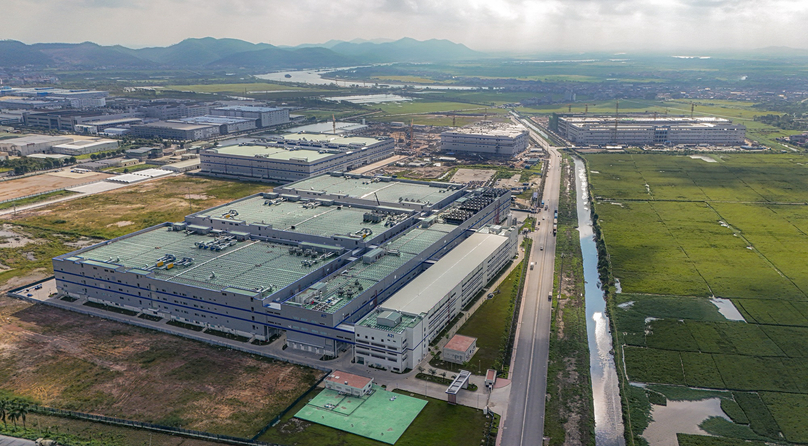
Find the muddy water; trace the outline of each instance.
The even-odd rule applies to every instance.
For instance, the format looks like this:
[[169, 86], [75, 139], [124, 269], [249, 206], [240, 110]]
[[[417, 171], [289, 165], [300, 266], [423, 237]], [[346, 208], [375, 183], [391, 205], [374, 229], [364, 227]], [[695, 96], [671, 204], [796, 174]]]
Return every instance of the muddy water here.
[[583, 258], [584, 274], [586, 282], [585, 289], [588, 340], [590, 353], [590, 368], [594, 401], [596, 446], [625, 446], [618, 378], [612, 353], [612, 343], [604, 296], [599, 283], [597, 267], [597, 253], [589, 206], [588, 188], [585, 167], [582, 161], [575, 159], [578, 227]]

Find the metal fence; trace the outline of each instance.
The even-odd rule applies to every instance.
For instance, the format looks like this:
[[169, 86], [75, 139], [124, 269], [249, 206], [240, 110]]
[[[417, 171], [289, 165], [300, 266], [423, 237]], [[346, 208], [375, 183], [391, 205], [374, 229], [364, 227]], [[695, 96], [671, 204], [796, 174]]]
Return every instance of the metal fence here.
[[261, 442], [257, 440], [276, 424], [291, 410], [321, 384], [324, 379], [331, 373], [332, 369], [307, 364], [219, 341], [159, 327], [113, 314], [102, 314], [79, 307], [52, 301], [42, 301], [26, 295], [23, 290], [55, 278], [52, 276], [36, 282], [8, 291], [6, 295], [37, 304], [43, 304], [57, 308], [92, 316], [129, 324], [222, 347], [264, 357], [283, 362], [316, 369], [324, 372], [317, 381], [305, 392], [284, 409], [254, 436], [250, 439], [246, 439], [148, 423], [134, 421], [34, 405], [29, 406], [37, 412], [82, 419], [143, 429], [198, 438], [211, 439], [238, 445], [279, 446], [284, 446], [279, 444]]
[[29, 405], [31, 412], [47, 415], [52, 415], [76, 419], [86, 420], [108, 424], [147, 430], [174, 435], [180, 435], [186, 437], [217, 441], [235, 445], [264, 446], [284, 446], [279, 444], [262, 442], [251, 439], [247, 439], [198, 431], [176, 427], [165, 426], [157, 424], [134, 421], [99, 415], [53, 408], [44, 406], [33, 405]]

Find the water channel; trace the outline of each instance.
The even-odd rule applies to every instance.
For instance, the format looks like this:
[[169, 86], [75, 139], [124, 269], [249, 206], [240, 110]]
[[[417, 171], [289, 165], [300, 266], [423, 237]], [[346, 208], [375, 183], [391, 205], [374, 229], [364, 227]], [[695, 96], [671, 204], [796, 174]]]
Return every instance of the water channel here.
[[618, 378], [612, 353], [612, 342], [603, 291], [601, 291], [597, 268], [597, 251], [591, 219], [586, 170], [584, 162], [575, 158], [575, 182], [576, 186], [578, 227], [583, 258], [585, 285], [585, 295], [588, 341], [590, 353], [590, 368], [594, 403], [596, 446], [625, 446]]
[[315, 85], [329, 85], [333, 84], [342, 87], [350, 87], [354, 85], [363, 85], [369, 87], [376, 85], [385, 88], [401, 88], [410, 87], [416, 89], [449, 90], [475, 90], [477, 87], [451, 85], [435, 85], [408, 83], [393, 83], [376, 81], [372, 82], [352, 79], [331, 79], [323, 77], [335, 71], [346, 70], [360, 67], [344, 67], [340, 68], [314, 70], [298, 70], [275, 72], [254, 76], [258, 78], [279, 82], [288, 82], [301, 83]]

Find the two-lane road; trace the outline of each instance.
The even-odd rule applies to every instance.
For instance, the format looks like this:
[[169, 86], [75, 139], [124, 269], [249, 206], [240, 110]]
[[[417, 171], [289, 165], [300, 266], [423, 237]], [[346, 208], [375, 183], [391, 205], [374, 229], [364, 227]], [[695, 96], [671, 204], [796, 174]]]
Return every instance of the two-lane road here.
[[556, 238], [553, 234], [553, 215], [558, 206], [560, 186], [560, 154], [551, 146], [543, 199], [549, 210], [542, 210], [536, 214], [537, 220], [541, 223], [531, 236], [533, 240], [530, 261], [535, 263], [533, 269], [528, 269], [522, 306], [511, 367], [511, 392], [501, 440], [502, 446], [529, 445], [541, 445], [543, 435], [549, 340], [552, 305], [547, 296], [552, 293]]

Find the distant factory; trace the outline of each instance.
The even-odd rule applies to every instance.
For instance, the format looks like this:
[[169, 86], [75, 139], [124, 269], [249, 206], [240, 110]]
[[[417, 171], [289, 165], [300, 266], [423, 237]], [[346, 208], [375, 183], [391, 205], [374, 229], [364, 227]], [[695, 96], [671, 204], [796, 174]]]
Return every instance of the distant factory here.
[[441, 151], [448, 153], [464, 153], [495, 157], [512, 157], [526, 150], [528, 146], [528, 132], [523, 126], [484, 121], [473, 125], [441, 133]]
[[226, 178], [287, 183], [326, 173], [348, 171], [393, 156], [395, 143], [392, 138], [347, 137], [338, 135], [297, 133], [266, 137], [251, 143], [207, 149], [200, 153], [202, 174]]
[[69, 107], [78, 109], [102, 107], [106, 106], [106, 98], [109, 92], [80, 89], [71, 90], [51, 87], [26, 88], [6, 87], [0, 87], [0, 108], [19, 109], [30, 109], [64, 107]]
[[746, 127], [742, 124], [735, 124], [726, 119], [713, 117], [660, 117], [644, 115], [627, 115], [616, 118], [611, 116], [559, 115], [550, 120], [550, 128], [574, 144], [587, 145], [626, 144], [633, 145], [693, 145], [704, 144], [724, 146], [744, 145]]

